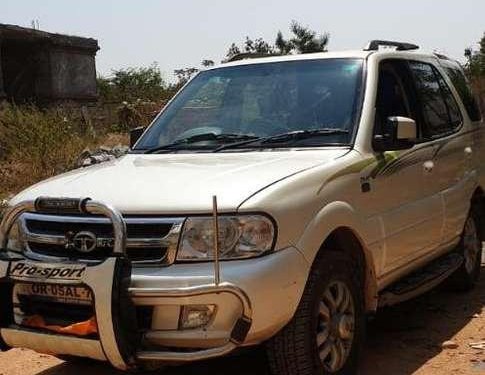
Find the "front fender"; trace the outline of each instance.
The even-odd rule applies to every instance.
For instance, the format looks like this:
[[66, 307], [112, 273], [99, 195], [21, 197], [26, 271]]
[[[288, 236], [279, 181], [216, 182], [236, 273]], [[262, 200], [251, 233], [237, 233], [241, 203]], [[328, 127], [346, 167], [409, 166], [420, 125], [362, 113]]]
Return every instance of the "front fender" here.
[[309, 263], [313, 264], [314, 260], [321, 248], [324, 242], [332, 232], [340, 228], [345, 228], [351, 230], [360, 243], [366, 262], [366, 277], [365, 294], [366, 306], [368, 310], [374, 310], [377, 306], [377, 275], [379, 271], [379, 259], [382, 259], [383, 252], [382, 243], [383, 229], [382, 224], [379, 219], [370, 219], [364, 217], [352, 207], [349, 203], [341, 201], [335, 201], [328, 204], [321, 209], [308, 224], [305, 229], [303, 234], [295, 246], [302, 252]]

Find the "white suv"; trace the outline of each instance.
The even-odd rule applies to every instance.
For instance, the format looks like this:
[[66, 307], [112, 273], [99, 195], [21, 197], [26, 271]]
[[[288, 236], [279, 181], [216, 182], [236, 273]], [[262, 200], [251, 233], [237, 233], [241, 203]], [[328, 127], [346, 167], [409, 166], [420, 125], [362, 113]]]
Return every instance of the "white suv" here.
[[140, 368], [148, 364], [180, 363], [225, 355], [242, 346], [266, 343], [272, 374], [355, 374], [363, 338], [366, 314], [425, 292], [446, 279], [459, 289], [471, 288], [479, 275], [484, 223], [484, 127], [460, 65], [442, 56], [418, 53], [416, 45], [375, 40], [363, 51], [242, 59], [199, 73], [173, 99], [134, 144], [130, 153], [118, 160], [69, 172], [31, 187], [13, 198], [3, 219], [0, 234], [0, 339], [2, 347], [27, 347], [42, 352], [106, 360], [119, 369]]

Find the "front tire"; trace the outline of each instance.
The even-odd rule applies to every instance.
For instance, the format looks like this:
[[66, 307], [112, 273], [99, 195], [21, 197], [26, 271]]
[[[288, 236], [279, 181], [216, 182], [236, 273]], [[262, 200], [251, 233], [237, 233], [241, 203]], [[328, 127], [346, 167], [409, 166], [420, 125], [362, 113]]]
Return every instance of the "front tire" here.
[[267, 350], [271, 373], [275, 375], [301, 375], [326, 374], [349, 375], [357, 373], [359, 358], [365, 334], [365, 319], [363, 303], [361, 273], [355, 266], [351, 258], [345, 254], [323, 250], [315, 261], [309, 276], [305, 290], [294, 317], [286, 327], [272, 338], [267, 344]]

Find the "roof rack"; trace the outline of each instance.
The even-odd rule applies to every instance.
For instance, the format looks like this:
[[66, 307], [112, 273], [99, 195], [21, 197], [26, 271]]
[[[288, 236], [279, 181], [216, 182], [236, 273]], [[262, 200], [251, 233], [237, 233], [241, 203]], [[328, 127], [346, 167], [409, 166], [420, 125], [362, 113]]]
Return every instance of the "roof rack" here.
[[451, 60], [448, 56], [438, 53], [434, 52], [433, 54], [438, 58], [444, 60]]
[[247, 59], [257, 58], [272, 57], [281, 56], [280, 54], [262, 53], [254, 53], [251, 52], [247, 53], [240, 53], [233, 56], [229, 58], [224, 61], [225, 63], [242, 60]]
[[417, 45], [409, 43], [393, 41], [379, 40], [373, 40], [369, 42], [369, 44], [363, 49], [366, 51], [376, 51], [380, 49], [378, 48], [382, 46], [389, 47], [395, 47], [397, 51], [407, 51], [419, 49], [420, 47]]

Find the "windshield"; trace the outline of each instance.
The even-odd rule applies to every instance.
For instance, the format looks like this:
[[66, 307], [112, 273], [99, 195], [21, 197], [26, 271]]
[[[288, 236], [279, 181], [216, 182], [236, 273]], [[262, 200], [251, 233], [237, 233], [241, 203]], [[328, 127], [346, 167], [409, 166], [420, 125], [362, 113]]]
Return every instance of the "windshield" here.
[[[332, 129], [346, 130], [337, 132], [315, 132], [314, 136], [303, 138], [297, 142], [289, 142], [288, 146], [346, 145], [351, 143], [361, 98], [363, 62], [361, 59], [350, 59], [329, 59], [253, 64], [230, 67], [223, 67], [199, 73], [176, 97], [154, 122], [137, 144], [135, 149], [142, 150], [152, 149], [190, 139], [190, 147], [186, 145], [184, 149], [217, 148], [223, 143], [235, 142], [249, 136], [254, 138], [265, 137], [303, 130]], [[286, 147], [280, 142], [277, 147]]]

